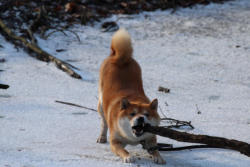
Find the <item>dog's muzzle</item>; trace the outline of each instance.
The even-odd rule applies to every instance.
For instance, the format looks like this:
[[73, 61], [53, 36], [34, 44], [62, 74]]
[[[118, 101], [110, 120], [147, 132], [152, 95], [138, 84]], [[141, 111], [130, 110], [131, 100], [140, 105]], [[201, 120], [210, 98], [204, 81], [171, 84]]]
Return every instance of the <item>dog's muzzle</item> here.
[[139, 117], [139, 119], [138, 117], [134, 126], [132, 126], [132, 132], [136, 135], [134, 136], [139, 137], [143, 135], [144, 131], [143, 129], [145, 125], [144, 117]]

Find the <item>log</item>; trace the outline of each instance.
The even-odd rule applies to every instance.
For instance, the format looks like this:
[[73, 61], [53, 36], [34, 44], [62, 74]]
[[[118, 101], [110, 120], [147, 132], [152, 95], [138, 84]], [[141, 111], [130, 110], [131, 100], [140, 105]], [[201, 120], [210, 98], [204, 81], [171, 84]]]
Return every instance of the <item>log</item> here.
[[155, 134], [161, 136], [176, 140], [181, 142], [198, 143], [205, 144], [210, 147], [218, 148], [229, 149], [233, 150], [238, 151], [243, 154], [249, 157], [250, 157], [250, 144], [240, 141], [231, 139], [227, 139], [222, 137], [211, 136], [205, 135], [200, 135], [190, 134], [186, 132], [180, 132], [172, 129], [161, 127], [151, 126], [148, 124], [144, 127], [144, 131], [147, 132]]
[[50, 61], [55, 63], [57, 67], [67, 73], [72, 77], [79, 79], [83, 78], [73, 70], [71, 68], [68, 64], [61, 60], [44, 51], [38, 46], [34, 43], [30, 42], [27, 41], [24, 37], [18, 36], [7, 27], [1, 19], [0, 20], [0, 30], [2, 30], [14, 43], [17, 41], [21, 42], [23, 46], [31, 51], [37, 55], [39, 55], [36, 57], [40, 60], [49, 62]]

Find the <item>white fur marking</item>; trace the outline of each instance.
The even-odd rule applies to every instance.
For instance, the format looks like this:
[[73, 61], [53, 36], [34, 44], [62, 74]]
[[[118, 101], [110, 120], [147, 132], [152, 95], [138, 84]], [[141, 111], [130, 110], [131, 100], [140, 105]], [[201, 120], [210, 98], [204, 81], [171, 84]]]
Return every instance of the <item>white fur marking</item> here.
[[122, 136], [128, 139], [133, 140], [134, 140], [134, 136], [133, 135], [132, 130], [129, 119], [127, 118], [123, 118], [119, 120], [119, 129], [121, 133]]

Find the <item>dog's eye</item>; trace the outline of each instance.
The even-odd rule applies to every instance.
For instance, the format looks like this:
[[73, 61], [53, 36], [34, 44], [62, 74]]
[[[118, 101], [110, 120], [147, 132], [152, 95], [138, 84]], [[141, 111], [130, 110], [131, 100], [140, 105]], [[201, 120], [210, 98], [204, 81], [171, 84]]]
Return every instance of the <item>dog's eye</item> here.
[[130, 113], [130, 117], [131, 115], [132, 117], [136, 115], [135, 113]]
[[149, 114], [147, 113], [143, 114], [147, 117], [149, 117]]

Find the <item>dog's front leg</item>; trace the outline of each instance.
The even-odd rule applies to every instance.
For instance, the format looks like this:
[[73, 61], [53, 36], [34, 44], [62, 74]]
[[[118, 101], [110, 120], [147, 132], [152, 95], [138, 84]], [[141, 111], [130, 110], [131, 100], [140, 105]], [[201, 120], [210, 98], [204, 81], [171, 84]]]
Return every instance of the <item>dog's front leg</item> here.
[[158, 150], [153, 148], [156, 148], [157, 144], [156, 136], [152, 137], [151, 139], [145, 140], [146, 141], [142, 144], [143, 146], [143, 148], [147, 149], [148, 153], [151, 155], [152, 155], [154, 162], [158, 164], [166, 164], [166, 162], [161, 156]]
[[153, 151], [148, 153], [151, 154], [153, 157], [154, 162], [158, 164], [166, 164], [166, 162], [161, 156], [158, 150]]
[[111, 149], [116, 155], [120, 156], [123, 160], [123, 162], [128, 163], [130, 163], [135, 162], [135, 158], [129, 154], [129, 153], [125, 148], [124, 150], [125, 144], [122, 144], [120, 141], [113, 139], [110, 144], [111, 145]]

